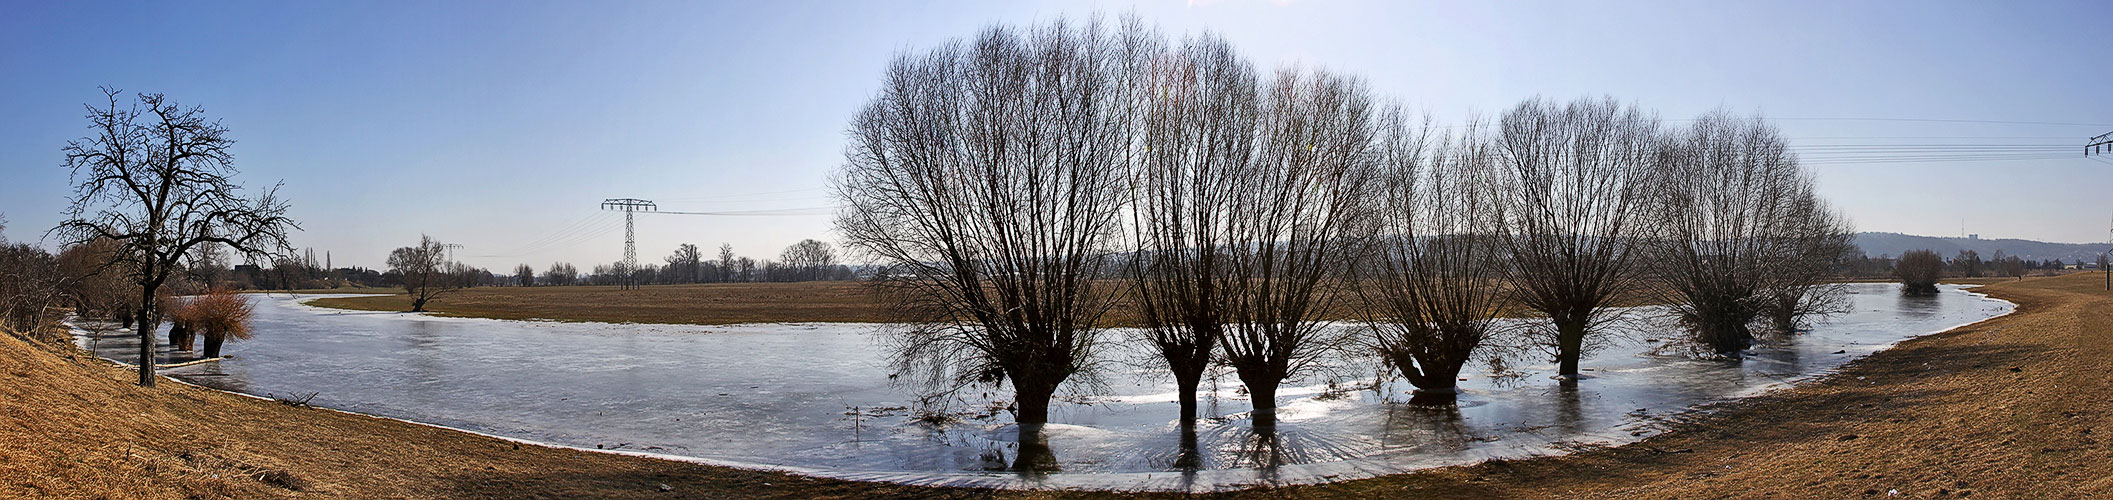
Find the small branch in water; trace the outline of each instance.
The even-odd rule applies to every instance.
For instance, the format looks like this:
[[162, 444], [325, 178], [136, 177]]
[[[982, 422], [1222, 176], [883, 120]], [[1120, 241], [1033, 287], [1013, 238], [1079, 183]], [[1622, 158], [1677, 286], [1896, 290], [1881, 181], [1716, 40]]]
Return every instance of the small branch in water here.
[[296, 407], [312, 407], [310, 401], [320, 393], [318, 392], [312, 392], [304, 397], [296, 393], [288, 397], [279, 397], [271, 393], [267, 393], [268, 397], [281, 404]]

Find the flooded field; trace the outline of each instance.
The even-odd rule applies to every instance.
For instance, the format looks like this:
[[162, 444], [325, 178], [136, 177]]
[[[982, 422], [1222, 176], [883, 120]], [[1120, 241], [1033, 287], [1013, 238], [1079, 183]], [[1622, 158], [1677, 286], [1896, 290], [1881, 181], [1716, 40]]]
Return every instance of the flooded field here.
[[[1675, 333], [1643, 321], [1623, 327], [1619, 340], [1585, 360], [1588, 379], [1568, 389], [1548, 377], [1554, 366], [1526, 364], [1495, 374], [1478, 362], [1465, 373], [1458, 409], [1409, 407], [1406, 383], [1375, 383], [1370, 362], [1351, 358], [1279, 392], [1282, 407], [1273, 426], [1254, 426], [1237, 380], [1228, 375], [1205, 381], [1204, 419], [1192, 434], [1179, 430], [1172, 381], [1157, 367], [1115, 352], [1103, 365], [1105, 388], [1096, 394], [1063, 396], [1036, 445], [1022, 447], [1009, 415], [987, 408], [1010, 392], [996, 387], [950, 406], [953, 423], [936, 425], [917, 420], [911, 392], [891, 386], [872, 337], [874, 326], [853, 324], [771, 324], [716, 327], [483, 320], [321, 309], [299, 304], [316, 296], [256, 295], [256, 339], [227, 344], [228, 360], [169, 369], [164, 373], [201, 385], [262, 396], [307, 397], [316, 405], [570, 446], [626, 450], [796, 470], [835, 477], [931, 484], [1208, 491], [1260, 483], [1303, 483], [1341, 480], [1498, 458], [1514, 458], [1637, 441], [1696, 405], [1751, 395], [1813, 376], [1907, 338], [2003, 314], [2014, 306], [1950, 287], [1935, 297], [1903, 297], [1893, 284], [1858, 284], [1852, 310], [1794, 337], [1767, 337], [1742, 361], [1695, 361], [1662, 348]], [[83, 336], [82, 343], [108, 358], [131, 362], [137, 345], [123, 332]]]

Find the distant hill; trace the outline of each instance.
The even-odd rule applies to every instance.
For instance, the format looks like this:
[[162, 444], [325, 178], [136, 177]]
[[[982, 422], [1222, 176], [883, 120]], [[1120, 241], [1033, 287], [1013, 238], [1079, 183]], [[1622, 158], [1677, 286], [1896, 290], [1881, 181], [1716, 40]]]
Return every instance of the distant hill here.
[[1855, 235], [1854, 242], [1869, 256], [1875, 257], [1883, 255], [1896, 257], [1907, 251], [1925, 249], [1934, 251], [1948, 259], [1962, 250], [1973, 250], [1983, 259], [1990, 259], [1999, 249], [2007, 256], [2016, 256], [2029, 260], [2061, 259], [2066, 262], [2094, 261], [2100, 253], [2113, 246], [2105, 243], [2055, 243], [2017, 239], [1979, 239], [1921, 236], [1880, 232], [1862, 232]]

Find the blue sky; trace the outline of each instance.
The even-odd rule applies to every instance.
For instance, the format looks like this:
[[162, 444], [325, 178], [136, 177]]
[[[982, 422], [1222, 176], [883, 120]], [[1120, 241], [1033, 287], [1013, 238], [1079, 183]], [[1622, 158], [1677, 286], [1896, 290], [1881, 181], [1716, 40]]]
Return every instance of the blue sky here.
[[[346, 2], [11, 2], [0, 24], [0, 181], [0, 208], [11, 240], [35, 240], [58, 219], [70, 189], [60, 147], [88, 132], [80, 104], [98, 99], [97, 85], [165, 94], [204, 107], [232, 129], [242, 179], [253, 188], [281, 181], [305, 229], [294, 241], [344, 265], [379, 267], [388, 250], [415, 242], [421, 232], [464, 245], [463, 261], [495, 269], [563, 260], [585, 267], [621, 257], [620, 219], [595, 207], [603, 198], [634, 197], [660, 201], [664, 210], [755, 210], [827, 207], [825, 179], [840, 162], [845, 124], [872, 94], [891, 55], [970, 35], [984, 25], [1133, 12], [1173, 35], [1216, 30], [1264, 68], [1297, 63], [1363, 75], [1378, 92], [1451, 122], [1504, 109], [1524, 98], [1611, 95], [1679, 120], [1721, 107], [1773, 117], [1798, 146], [1893, 144], [2075, 144], [2113, 129], [2113, 68], [2105, 60], [2113, 2], [1648, 2], [1639, 3], [1173, 2]], [[1941, 235], [1960, 233], [2060, 241], [2106, 241], [2113, 216], [2113, 165], [2077, 158], [2019, 161], [1853, 163], [1821, 160], [1811, 162], [1825, 194], [1865, 230]], [[680, 243], [731, 244], [742, 254], [766, 259], [802, 237], [834, 241], [827, 215], [748, 217], [646, 215], [637, 222], [641, 260], [656, 262]]]

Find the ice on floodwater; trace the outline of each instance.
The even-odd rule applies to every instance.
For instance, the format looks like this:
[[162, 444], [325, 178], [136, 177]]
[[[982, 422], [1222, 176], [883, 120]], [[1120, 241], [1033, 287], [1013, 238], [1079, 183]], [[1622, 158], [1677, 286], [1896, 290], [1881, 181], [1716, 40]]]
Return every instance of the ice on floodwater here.
[[[1020, 446], [1020, 429], [988, 403], [1010, 397], [1004, 389], [979, 390], [951, 408], [960, 421], [936, 426], [916, 420], [911, 393], [891, 386], [867, 324], [695, 326], [505, 321], [321, 309], [298, 304], [317, 296], [257, 295], [255, 338], [226, 345], [227, 360], [164, 371], [189, 382], [256, 395], [308, 395], [317, 405], [570, 446], [627, 450], [784, 468], [837, 477], [925, 484], [1211, 491], [1248, 485], [1322, 482], [1631, 442], [1658, 432], [1663, 421], [1695, 405], [1758, 393], [1819, 373], [1907, 338], [2003, 314], [2014, 306], [1949, 287], [1937, 297], [1903, 297], [1895, 284], [1853, 284], [1852, 311], [1821, 322], [1804, 335], [1762, 341], [1743, 361], [1701, 361], [1658, 351], [1676, 332], [1644, 323], [1621, 326], [1623, 337], [1583, 362], [1588, 379], [1569, 389], [1549, 379], [1553, 365], [1515, 366], [1509, 374], [1492, 374], [1479, 362], [1466, 371], [1457, 409], [1407, 406], [1406, 383], [1377, 384], [1369, 361], [1338, 360], [1335, 370], [1284, 387], [1274, 423], [1253, 421], [1236, 378], [1225, 374], [1204, 383], [1203, 419], [1191, 434], [1177, 427], [1174, 385], [1158, 366], [1117, 352], [1104, 365], [1102, 395], [1067, 397], [1052, 408], [1052, 421]], [[82, 339], [107, 358], [132, 362], [137, 343], [115, 332]]]

